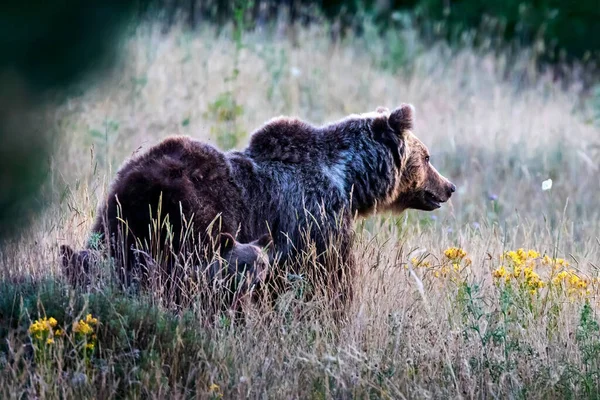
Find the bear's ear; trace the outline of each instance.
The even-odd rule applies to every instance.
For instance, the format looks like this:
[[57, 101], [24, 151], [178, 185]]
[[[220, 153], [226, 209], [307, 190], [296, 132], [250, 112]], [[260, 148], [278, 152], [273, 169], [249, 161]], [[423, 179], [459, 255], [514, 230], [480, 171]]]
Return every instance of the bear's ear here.
[[221, 250], [228, 250], [234, 247], [234, 246], [236, 242], [235, 238], [230, 234], [225, 232], [223, 232], [218, 235], [218, 242], [221, 248]]
[[258, 239], [252, 242], [252, 244], [262, 248], [266, 248], [268, 246], [272, 244], [272, 239], [270, 234], [265, 234]]
[[410, 104], [402, 104], [392, 112], [389, 117], [389, 124], [392, 129], [402, 135], [406, 130], [412, 130], [414, 121], [414, 107]]

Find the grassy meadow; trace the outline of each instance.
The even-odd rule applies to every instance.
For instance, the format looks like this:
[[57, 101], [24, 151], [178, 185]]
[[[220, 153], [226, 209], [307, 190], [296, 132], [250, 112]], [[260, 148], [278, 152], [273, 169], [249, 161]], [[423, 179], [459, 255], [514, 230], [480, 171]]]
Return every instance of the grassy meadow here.
[[[0, 250], [0, 398], [309, 398], [600, 398], [600, 205], [600, 132], [594, 103], [573, 74], [567, 83], [537, 70], [528, 50], [510, 57], [502, 53], [422, 45], [410, 31], [379, 38], [366, 28], [364, 36], [333, 40], [325, 29], [315, 27], [237, 34], [208, 27], [193, 33], [177, 28], [165, 34], [153, 25], [141, 25], [122, 42], [122, 55], [115, 73], [87, 91], [74, 90], [67, 101], [47, 111], [55, 147], [49, 166], [52, 201], [29, 232]], [[84, 246], [98, 203], [120, 164], [130, 155], [172, 134], [188, 134], [224, 149], [244, 147], [254, 129], [275, 115], [292, 115], [320, 124], [382, 106], [394, 107], [405, 101], [416, 107], [416, 134], [430, 148], [432, 164], [458, 187], [451, 201], [432, 213], [409, 211], [399, 216], [383, 215], [356, 222], [357, 292], [345, 324], [334, 324], [317, 300], [303, 305], [292, 293], [283, 297], [277, 309], [248, 311], [245, 324], [235, 325], [224, 315], [207, 325], [194, 307], [178, 315], [162, 307], [154, 295], [129, 297], [108, 283], [95, 285], [86, 293], [71, 289], [62, 279], [58, 245]]]

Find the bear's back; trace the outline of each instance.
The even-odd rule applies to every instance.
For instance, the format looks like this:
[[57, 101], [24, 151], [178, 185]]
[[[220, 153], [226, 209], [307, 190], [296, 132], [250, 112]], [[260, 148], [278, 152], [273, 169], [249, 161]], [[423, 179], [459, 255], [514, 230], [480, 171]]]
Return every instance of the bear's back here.
[[214, 147], [186, 136], [170, 136], [141, 154], [135, 155], [122, 166], [117, 173], [116, 183], [127, 176], [137, 173], [143, 174], [146, 180], [153, 181], [162, 185], [169, 185], [172, 181], [185, 176], [189, 177], [214, 179], [227, 174], [227, 164], [224, 155]]
[[276, 161], [294, 164], [312, 162], [318, 154], [320, 146], [319, 133], [319, 129], [307, 123], [295, 118], [279, 117], [270, 121], [253, 133], [245, 153], [254, 160], [258, 162], [265, 161]]
[[135, 155], [120, 168], [111, 188], [106, 205], [101, 213], [93, 230], [101, 233], [105, 230], [103, 214], [107, 217], [109, 234], [117, 233], [119, 220], [127, 220], [129, 232], [141, 239], [148, 235], [151, 218], [157, 218], [159, 208], [161, 219], [169, 215], [169, 221], [173, 227], [173, 232], [180, 234], [182, 227], [182, 212], [187, 221], [192, 224], [195, 232], [204, 234], [215, 218], [221, 217], [221, 228], [234, 231], [239, 221], [239, 214], [244, 210], [234, 210], [230, 205], [239, 203], [239, 192], [231, 180], [230, 166], [224, 154], [212, 146], [184, 136], [173, 136], [166, 139], [141, 154]]

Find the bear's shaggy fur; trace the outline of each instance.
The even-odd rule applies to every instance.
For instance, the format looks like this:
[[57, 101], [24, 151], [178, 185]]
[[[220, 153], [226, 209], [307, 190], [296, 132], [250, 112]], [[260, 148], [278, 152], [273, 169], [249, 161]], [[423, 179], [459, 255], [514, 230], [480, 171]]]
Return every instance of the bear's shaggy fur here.
[[[391, 112], [385, 108], [366, 114], [349, 116], [335, 123], [317, 127], [297, 119], [281, 117], [273, 119], [253, 133], [248, 147], [244, 150], [224, 153], [207, 144], [185, 137], [169, 137], [144, 153], [133, 157], [119, 170], [105, 202], [101, 207], [91, 232], [105, 234], [112, 254], [132, 268], [140, 263], [132, 249], [137, 244], [150, 248], [161, 247], [165, 237], [169, 237], [172, 253], [196, 251], [220, 232], [231, 233], [239, 242], [248, 242], [269, 233], [273, 240], [273, 250], [280, 258], [279, 267], [286, 265], [294, 271], [295, 261], [311, 253], [318, 267], [314, 272], [329, 291], [344, 302], [351, 295], [353, 264], [351, 249], [353, 218], [381, 211], [400, 212], [408, 208], [433, 210], [449, 199], [456, 187], [437, 172], [429, 162], [428, 149], [412, 134], [414, 109], [411, 105], [402, 105]], [[152, 225], [151, 217], [159, 220], [159, 225]]]

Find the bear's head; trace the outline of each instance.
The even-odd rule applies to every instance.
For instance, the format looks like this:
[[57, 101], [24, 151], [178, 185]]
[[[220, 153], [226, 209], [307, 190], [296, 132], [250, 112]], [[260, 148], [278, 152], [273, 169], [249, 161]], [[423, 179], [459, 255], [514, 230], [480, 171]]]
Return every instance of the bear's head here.
[[217, 239], [220, 256], [207, 267], [208, 279], [213, 289], [218, 296], [226, 296], [230, 309], [237, 310], [247, 301], [253, 299], [254, 289], [261, 286], [266, 280], [271, 260], [266, 252], [272, 241], [270, 235], [266, 235], [250, 243], [241, 243], [228, 233], [219, 233]]
[[388, 115], [388, 125], [400, 139], [401, 149], [401, 161], [399, 170], [397, 171], [398, 177], [388, 209], [394, 212], [400, 212], [408, 208], [430, 211], [437, 209], [445, 202], [449, 200], [452, 194], [456, 189], [455, 185], [437, 171], [431, 163], [429, 152], [427, 148], [412, 132], [414, 122], [414, 107], [409, 104], [404, 104], [390, 112], [383, 108], [378, 108], [376, 112]]
[[89, 278], [88, 274], [90, 269], [90, 265], [94, 256], [91, 250], [74, 251], [69, 245], [60, 245], [60, 251], [61, 261], [64, 274], [71, 285], [75, 286], [89, 283]]
[[[266, 250], [271, 243], [271, 239], [270, 235], [265, 235], [258, 239], [249, 243], [242, 243], [237, 241], [233, 236], [228, 233], [221, 233], [217, 236], [220, 249], [220, 262], [219, 262], [221, 277], [227, 280], [233, 279], [236, 287], [240, 284], [247, 288], [253, 285], [263, 282], [266, 278], [270, 262]], [[217, 272], [213, 266], [210, 279], [216, 277]]]

